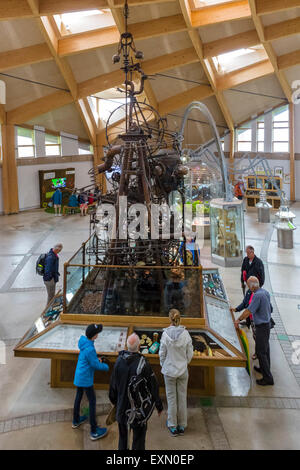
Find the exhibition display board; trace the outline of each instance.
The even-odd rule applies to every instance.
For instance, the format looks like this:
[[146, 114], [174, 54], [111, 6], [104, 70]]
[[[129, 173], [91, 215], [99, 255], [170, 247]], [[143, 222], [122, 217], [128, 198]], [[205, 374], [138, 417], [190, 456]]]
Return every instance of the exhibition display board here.
[[[159, 346], [163, 329], [169, 326], [168, 311], [164, 307], [166, 301], [179, 302], [183, 310], [182, 323], [191, 334], [194, 350], [194, 356], [189, 367], [189, 382], [188, 387], [190, 395], [215, 395], [215, 367], [246, 367], [246, 358], [239, 336], [234, 326], [225, 289], [217, 269], [206, 270], [201, 267], [160, 268], [148, 267], [135, 268], [122, 266], [118, 268], [119, 277], [111, 276], [112, 267], [94, 266], [84, 278], [80, 270], [80, 286], [68, 303], [69, 308], [79, 292], [85, 292], [85, 283], [90, 283], [95, 274], [100, 275], [103, 288], [98, 300], [100, 306], [106, 293], [117, 280], [122, 282], [116, 285], [118, 291], [122, 292], [121, 288], [126, 279], [124, 272], [131, 273], [130, 279], [135, 279], [138, 286], [138, 280], [142, 280], [142, 296], [148, 295], [148, 300], [141, 302], [137, 288], [135, 292], [127, 284], [125, 291], [131, 294], [122, 299], [122, 295], [113, 304], [114, 295], [110, 296], [108, 305], [113, 306], [109, 312], [101, 314], [64, 312], [54, 321], [41, 331], [35, 330], [34, 334], [26, 334], [15, 349], [15, 356], [47, 358], [51, 359], [51, 387], [72, 387], [78, 354], [78, 340], [84, 333], [87, 325], [91, 323], [103, 323], [103, 329], [95, 342], [96, 351], [99, 356], [105, 356], [111, 363], [109, 373], [95, 371], [95, 388], [108, 389], [112, 368], [120, 351], [125, 349], [127, 336], [134, 331], [141, 337], [141, 351], [149, 360], [158, 379], [161, 391], [165, 389], [159, 358]], [[155, 299], [150, 301], [151, 292], [146, 287], [154, 287], [160, 294], [159, 279], [164, 287], [159, 306]], [[172, 283], [182, 286], [175, 289], [176, 295], [174, 301]], [[105, 286], [104, 272], [112, 284]], [[86, 307], [98, 303], [86, 301]], [[149, 303], [149, 311], [140, 307]], [[146, 285], [142, 273], [147, 275]], [[124, 305], [120, 315], [119, 305]], [[192, 297], [188, 289], [192, 289]], [[71, 266], [67, 265], [68, 273]], [[64, 296], [69, 292], [65, 291]]]
[[[247, 208], [255, 208], [260, 199], [259, 191], [266, 191], [267, 195], [267, 202], [271, 205], [273, 209], [278, 209], [280, 206], [280, 198], [277, 192], [277, 188], [267, 176], [250, 175], [246, 177], [246, 192], [245, 194], [247, 202]], [[279, 189], [282, 190], [282, 177], [273, 177]]]

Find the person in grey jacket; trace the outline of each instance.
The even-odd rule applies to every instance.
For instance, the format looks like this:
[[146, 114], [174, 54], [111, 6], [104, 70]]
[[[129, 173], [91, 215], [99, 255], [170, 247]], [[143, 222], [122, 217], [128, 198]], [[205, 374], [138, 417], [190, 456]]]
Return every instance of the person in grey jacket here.
[[175, 309], [171, 309], [169, 313], [171, 324], [168, 328], [164, 329], [161, 339], [159, 354], [160, 358], [160, 363], [162, 367], [161, 371], [164, 376], [165, 385], [168, 408], [168, 413], [167, 426], [172, 436], [183, 435], [187, 425], [187, 396], [188, 374], [188, 365], [193, 356], [193, 349], [192, 340], [190, 335], [184, 326], [180, 326], [180, 312]]

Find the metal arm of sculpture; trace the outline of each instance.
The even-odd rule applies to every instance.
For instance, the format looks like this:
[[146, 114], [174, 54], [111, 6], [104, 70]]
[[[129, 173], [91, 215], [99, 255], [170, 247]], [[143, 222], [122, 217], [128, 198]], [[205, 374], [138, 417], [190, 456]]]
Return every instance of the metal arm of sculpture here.
[[219, 163], [221, 170], [225, 196], [225, 201], [231, 202], [233, 198], [233, 195], [228, 181], [227, 170], [225, 159], [218, 130], [214, 119], [207, 106], [200, 102], [192, 102], [185, 111], [180, 130], [179, 135], [181, 139], [180, 146], [181, 148], [182, 144], [185, 126], [188, 119], [188, 117], [192, 110], [196, 109], [203, 113], [207, 119], [214, 136], [216, 143], [217, 149], [219, 156]]

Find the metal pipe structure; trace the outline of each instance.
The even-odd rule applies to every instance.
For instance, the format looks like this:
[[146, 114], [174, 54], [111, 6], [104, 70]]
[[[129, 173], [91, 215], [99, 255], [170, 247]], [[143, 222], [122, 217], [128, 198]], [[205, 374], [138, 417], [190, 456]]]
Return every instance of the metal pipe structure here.
[[231, 202], [233, 199], [233, 195], [229, 183], [227, 174], [227, 170], [224, 153], [223, 151], [219, 134], [215, 121], [212, 115], [206, 105], [200, 102], [195, 101], [190, 104], [185, 111], [182, 122], [180, 131], [179, 133], [180, 147], [182, 147], [182, 144], [185, 126], [188, 119], [189, 114], [195, 109], [201, 112], [207, 119], [215, 139], [216, 144], [219, 157], [218, 159], [220, 163], [221, 172], [223, 183], [225, 198], [226, 202]]

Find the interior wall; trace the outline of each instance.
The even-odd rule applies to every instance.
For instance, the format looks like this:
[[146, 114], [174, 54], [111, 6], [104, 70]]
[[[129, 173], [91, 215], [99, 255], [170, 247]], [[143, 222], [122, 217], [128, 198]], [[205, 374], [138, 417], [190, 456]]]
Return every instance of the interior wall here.
[[36, 208], [40, 208], [39, 178], [39, 170], [49, 170], [67, 168], [75, 168], [75, 186], [79, 188], [92, 183], [88, 174], [89, 169], [92, 168], [92, 161], [88, 161], [72, 162], [72, 161], [61, 163], [57, 163], [37, 165], [24, 165], [17, 167], [18, 176], [19, 196], [20, 211]]

